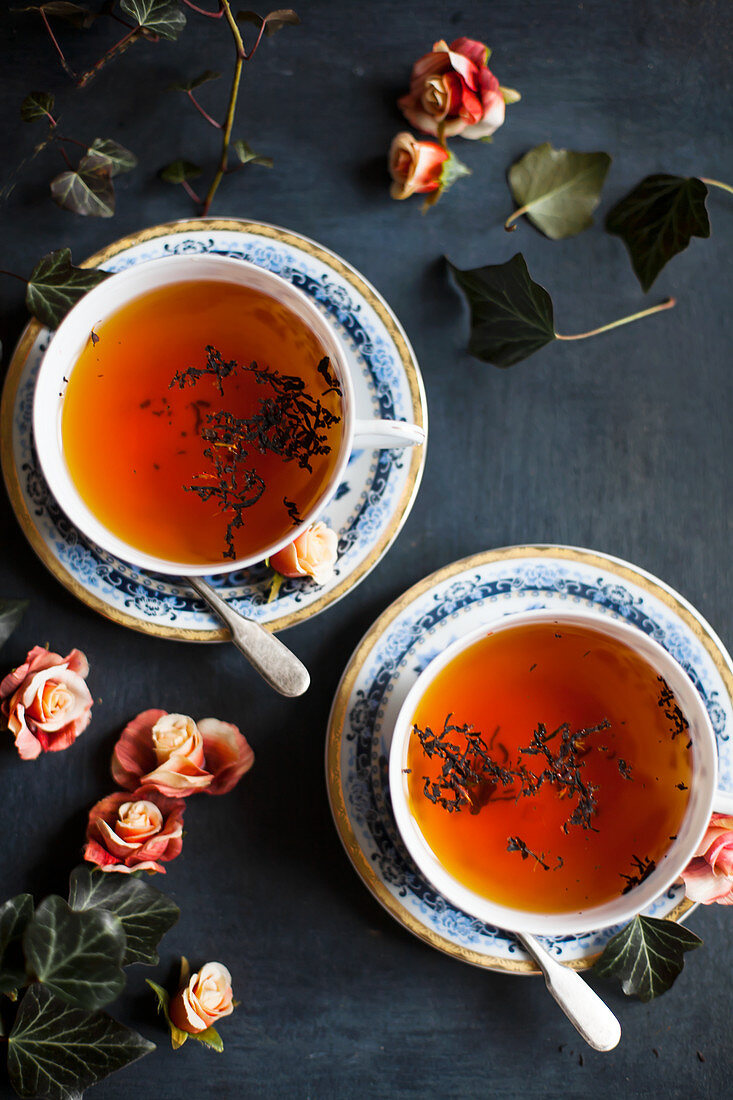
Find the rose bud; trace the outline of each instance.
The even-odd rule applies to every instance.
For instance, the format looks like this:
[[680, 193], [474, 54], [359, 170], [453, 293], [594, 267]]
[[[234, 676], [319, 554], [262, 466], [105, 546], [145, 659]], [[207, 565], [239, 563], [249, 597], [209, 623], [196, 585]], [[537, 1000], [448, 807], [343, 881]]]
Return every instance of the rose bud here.
[[400, 132], [393, 140], [389, 151], [388, 164], [392, 182], [390, 193], [394, 199], [405, 199], [414, 194], [429, 194], [425, 204], [430, 207], [459, 176], [469, 174], [469, 170], [449, 151], [435, 142], [419, 141], [407, 132]]
[[215, 1024], [218, 1019], [230, 1015], [234, 1008], [232, 996], [231, 976], [227, 968], [218, 962], [210, 962], [203, 966], [199, 972], [193, 974], [186, 985], [171, 999], [168, 1009], [170, 1019], [174, 1026], [190, 1034], [196, 1034], [206, 1030]]
[[87, 842], [84, 852], [84, 859], [97, 865], [100, 870], [128, 873], [140, 870], [166, 873], [159, 861], [168, 862], [181, 852], [182, 841], [184, 802], [165, 797], [152, 788], [142, 788], [131, 795], [119, 792], [108, 796], [96, 804], [90, 811], [87, 829]]
[[114, 780], [120, 787], [130, 790], [143, 786], [150, 787], [171, 798], [183, 798], [200, 791], [212, 794], [226, 794], [251, 767], [254, 761], [254, 753], [246, 740], [235, 725], [212, 718], [203, 719], [197, 723], [189, 716], [152, 709], [140, 714], [126, 726], [114, 748], [111, 769]]
[[42, 752], [63, 750], [70, 746], [89, 723], [91, 718], [92, 698], [85, 681], [89, 671], [87, 659], [81, 651], [74, 649], [65, 658], [37, 645], [28, 653], [24, 663], [4, 677], [0, 685], [0, 710], [6, 721], [7, 727], [14, 736], [19, 755], [24, 759], [34, 759]]
[[726, 905], [733, 905], [733, 817], [713, 812], [709, 826], [696, 852], [694, 857], [682, 873], [687, 897], [693, 901], [708, 904], [716, 903]]
[[498, 80], [486, 65], [491, 51], [481, 42], [462, 37], [448, 45], [443, 39], [435, 43], [432, 51], [418, 60], [413, 67], [409, 93], [398, 101], [398, 105], [410, 123], [420, 130], [444, 139], [458, 134], [469, 139], [487, 138], [504, 123], [506, 103], [516, 102], [520, 97], [514, 90], [501, 88]]
[[337, 559], [338, 539], [336, 533], [320, 521], [309, 527], [290, 544], [269, 558], [269, 564], [275, 571], [288, 578], [309, 576], [319, 585], [324, 584], [330, 577]]

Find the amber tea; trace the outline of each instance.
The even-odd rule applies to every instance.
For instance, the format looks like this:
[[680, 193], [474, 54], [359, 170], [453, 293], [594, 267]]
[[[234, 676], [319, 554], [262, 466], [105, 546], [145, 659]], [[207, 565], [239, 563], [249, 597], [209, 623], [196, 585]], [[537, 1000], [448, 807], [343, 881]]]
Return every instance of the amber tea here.
[[332, 476], [342, 443], [342, 397], [340, 387], [317, 336], [290, 309], [258, 290], [219, 281], [193, 280], [164, 286], [129, 303], [94, 329], [73, 370], [64, 395], [62, 426], [63, 448], [70, 475], [88, 507], [109, 530], [133, 547], [161, 559], [195, 565], [255, 556], [281, 540], [315, 505]]
[[531, 912], [562, 913], [590, 908], [617, 898], [649, 875], [676, 838], [688, 804], [692, 759], [688, 724], [665, 680], [627, 644], [590, 627], [543, 622], [510, 626], [487, 635], [457, 655], [428, 685], [415, 710], [406, 764], [410, 809], [425, 839], [444, 869], [463, 885], [495, 903]]

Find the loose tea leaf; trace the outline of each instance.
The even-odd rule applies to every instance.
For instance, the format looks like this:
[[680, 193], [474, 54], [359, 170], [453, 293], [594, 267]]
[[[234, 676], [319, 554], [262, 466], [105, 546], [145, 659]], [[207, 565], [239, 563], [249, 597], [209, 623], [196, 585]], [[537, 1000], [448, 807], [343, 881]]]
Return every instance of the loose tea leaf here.
[[102, 1012], [88, 1012], [68, 1005], [41, 986], [33, 985], [25, 993], [8, 1040], [8, 1070], [11, 1083], [17, 1094], [23, 1098], [42, 1097], [51, 1100], [80, 1100], [83, 1090], [155, 1049], [155, 1045]]
[[156, 948], [161, 939], [179, 918], [180, 910], [168, 897], [142, 879], [133, 876], [104, 873], [83, 865], [74, 869], [70, 878], [69, 904], [74, 911], [106, 910], [120, 919], [126, 938], [125, 953], [122, 962], [123, 966], [138, 962], [154, 966], [159, 960]]
[[77, 170], [64, 171], [51, 182], [51, 193], [54, 200], [61, 207], [83, 216], [100, 217], [112, 217], [115, 209], [115, 198], [109, 163], [94, 155], [82, 157]]
[[198, 178], [201, 174], [203, 170], [197, 165], [184, 159], [178, 159], [163, 167], [158, 173], [160, 178], [165, 181], [174, 184], [180, 184], [185, 180]]
[[23, 101], [20, 109], [21, 119], [26, 122], [32, 122], [43, 118], [47, 118], [54, 108], [55, 98], [51, 93], [45, 92], [31, 92]]
[[186, 17], [175, 0], [121, 0], [120, 7], [122, 13], [129, 16], [144, 30], [169, 40], [176, 40], [186, 25]]
[[642, 1001], [646, 1002], [660, 995], [670, 988], [683, 968], [685, 952], [699, 947], [704, 941], [683, 926], [674, 922], [638, 915], [624, 928], [611, 938], [594, 967], [594, 972], [602, 977], [615, 977], [620, 980], [625, 994], [638, 996]]
[[519, 253], [506, 263], [461, 271], [449, 262], [449, 267], [468, 302], [471, 312], [471, 333], [468, 349], [473, 356], [501, 367], [509, 367], [532, 354], [555, 339], [553, 308], [552, 301], [547, 291], [531, 279], [523, 255]]
[[531, 150], [511, 167], [508, 174], [510, 188], [519, 208], [505, 223], [505, 228], [517, 228], [510, 224], [524, 213], [549, 239], [557, 240], [575, 236], [593, 223], [592, 213], [598, 205], [602, 188], [611, 163], [611, 157], [604, 152], [582, 153], [564, 149], [556, 149], [547, 141]]
[[113, 1000], [125, 986], [125, 976], [121, 967], [125, 952], [125, 934], [121, 921], [110, 912], [99, 910], [75, 913], [62, 898], [52, 895], [40, 904], [24, 933], [23, 944], [29, 972], [62, 999], [87, 1010], [95, 1010]]
[[96, 138], [88, 150], [84, 162], [90, 167], [100, 166], [108, 168], [111, 177], [130, 171], [135, 168], [138, 162], [136, 156], [130, 151], [118, 143], [110, 139]]
[[44, 324], [53, 329], [57, 327], [65, 315], [80, 298], [96, 285], [108, 277], [109, 273], [95, 268], [84, 269], [74, 266], [71, 261], [71, 253], [68, 247], [51, 252], [42, 258], [31, 273], [26, 292], [26, 303], [28, 310]]
[[28, 604], [28, 600], [4, 599], [0, 599], [0, 647], [7, 641], [17, 627]]
[[692, 237], [709, 238], [710, 225], [705, 205], [708, 187], [699, 179], [663, 174], [647, 176], [609, 212], [605, 226], [610, 233], [620, 236], [629, 250], [633, 268], [645, 293], [649, 290], [663, 267], [677, 254], [687, 248]]
[[33, 897], [29, 894], [21, 894], [4, 902], [0, 909], [0, 993], [9, 993], [26, 984], [27, 979], [22, 949], [22, 938], [25, 930], [34, 913]]

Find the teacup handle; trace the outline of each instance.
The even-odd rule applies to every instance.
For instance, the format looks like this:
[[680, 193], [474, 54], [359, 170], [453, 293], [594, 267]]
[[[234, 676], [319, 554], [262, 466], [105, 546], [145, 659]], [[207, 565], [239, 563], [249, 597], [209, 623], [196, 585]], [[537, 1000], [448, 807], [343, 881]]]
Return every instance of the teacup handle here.
[[388, 449], [423, 445], [426, 435], [425, 429], [417, 425], [394, 420], [366, 420], [356, 419], [354, 423], [354, 448], [375, 448]]

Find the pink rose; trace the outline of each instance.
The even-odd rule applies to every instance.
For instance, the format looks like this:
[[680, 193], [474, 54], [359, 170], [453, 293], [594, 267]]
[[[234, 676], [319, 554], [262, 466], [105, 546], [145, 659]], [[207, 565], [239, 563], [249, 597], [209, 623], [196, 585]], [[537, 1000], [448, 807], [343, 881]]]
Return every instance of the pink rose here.
[[167, 798], [152, 788], [142, 788], [131, 795], [121, 792], [106, 796], [90, 810], [87, 831], [87, 842], [83, 857], [98, 866], [100, 870], [128, 873], [140, 870], [165, 873], [160, 861], [167, 862], [179, 855], [182, 845], [184, 803], [180, 800]]
[[171, 798], [183, 798], [200, 791], [212, 794], [226, 794], [251, 767], [254, 761], [254, 753], [246, 740], [235, 725], [212, 718], [201, 719], [198, 723], [188, 716], [152, 708], [140, 714], [126, 726], [114, 748], [111, 767], [113, 777], [118, 786], [130, 790], [141, 786], [150, 787]]
[[14, 738], [19, 755], [24, 759], [34, 759], [42, 752], [63, 750], [70, 746], [89, 723], [91, 718], [92, 698], [85, 681], [89, 671], [87, 659], [81, 651], [74, 649], [65, 658], [36, 645], [28, 654], [25, 662], [6, 676], [0, 684], [0, 709]]
[[517, 92], [501, 88], [498, 80], [486, 66], [490, 52], [483, 43], [463, 37], [448, 45], [442, 40], [435, 43], [432, 51], [419, 59], [413, 67], [409, 93], [398, 100], [398, 105], [410, 123], [418, 129], [443, 139], [458, 134], [471, 139], [489, 137], [504, 123], [506, 102], [514, 102], [520, 98]]
[[168, 1010], [170, 1019], [174, 1026], [190, 1034], [197, 1034], [211, 1027], [218, 1019], [230, 1015], [234, 1010], [231, 976], [227, 968], [218, 962], [211, 962], [203, 966], [200, 971], [193, 974], [186, 985], [171, 999]]
[[687, 897], [694, 901], [709, 904], [716, 902], [724, 905], [733, 905], [733, 817], [713, 812], [709, 826], [693, 858], [681, 875], [685, 884]]
[[400, 132], [393, 140], [389, 151], [388, 162], [389, 171], [392, 179], [391, 196], [397, 200], [405, 199], [414, 194], [437, 192], [442, 191], [441, 180], [445, 165], [450, 157], [449, 151], [437, 143], [426, 141], [419, 141], [407, 132]]
[[276, 571], [286, 577], [291, 578], [309, 576], [318, 584], [324, 584], [331, 576], [337, 557], [338, 538], [335, 532], [319, 521], [309, 527], [290, 544], [270, 557], [269, 564]]

